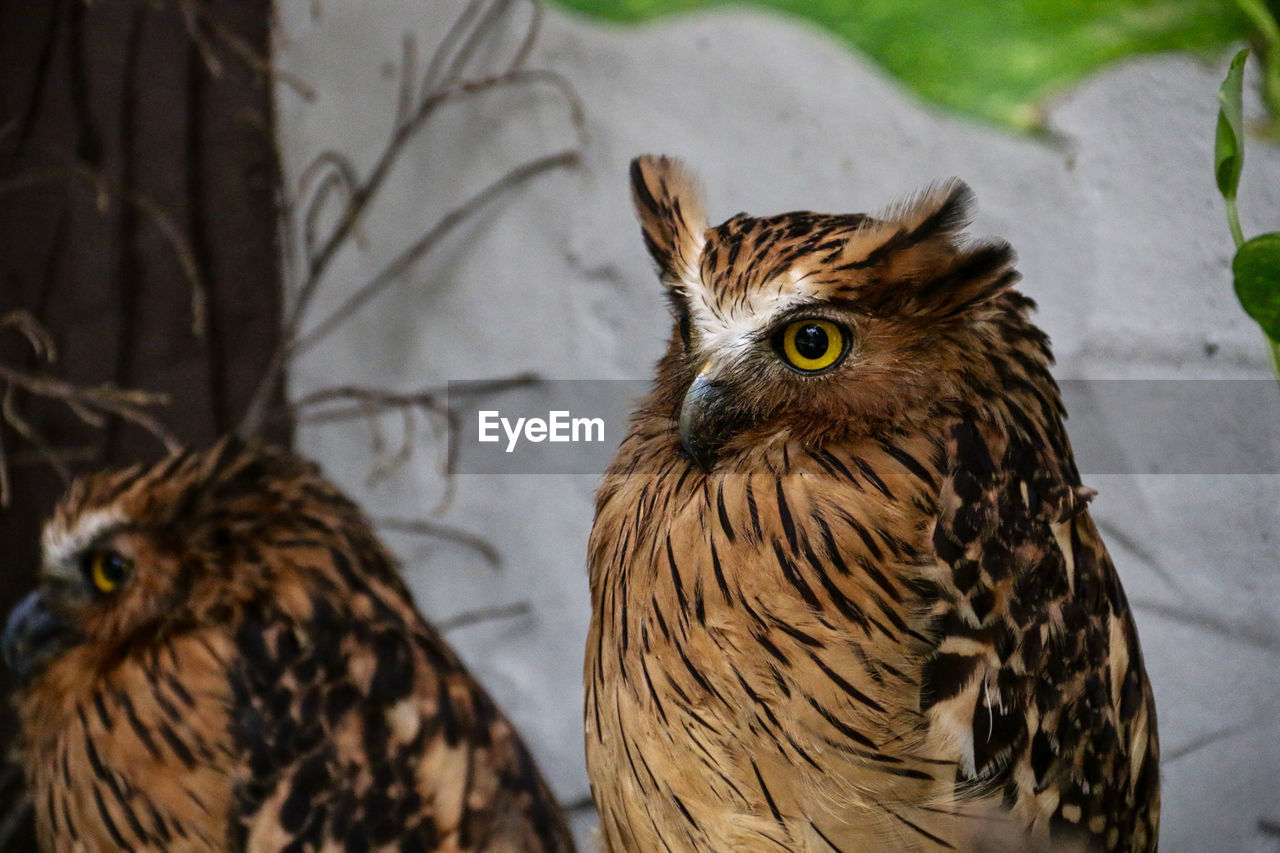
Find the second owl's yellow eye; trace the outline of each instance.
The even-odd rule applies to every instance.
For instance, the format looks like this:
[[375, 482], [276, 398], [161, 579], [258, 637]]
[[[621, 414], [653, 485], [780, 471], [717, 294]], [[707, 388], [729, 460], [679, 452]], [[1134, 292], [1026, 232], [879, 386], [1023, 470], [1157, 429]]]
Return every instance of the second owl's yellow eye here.
[[94, 550], [85, 554], [83, 558], [84, 570], [96, 592], [103, 595], [114, 593], [127, 578], [133, 569], [133, 562], [117, 552], [109, 550]]
[[783, 330], [778, 347], [786, 363], [792, 368], [805, 373], [812, 373], [826, 370], [840, 361], [847, 351], [848, 337], [841, 327], [830, 321], [818, 319], [803, 319], [788, 324]]

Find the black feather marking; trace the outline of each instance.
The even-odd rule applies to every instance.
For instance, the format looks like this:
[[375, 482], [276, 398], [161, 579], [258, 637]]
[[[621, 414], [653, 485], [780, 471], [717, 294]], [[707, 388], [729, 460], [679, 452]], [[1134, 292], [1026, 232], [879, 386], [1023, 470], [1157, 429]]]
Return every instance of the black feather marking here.
[[877, 702], [859, 690], [853, 685], [833, 670], [815, 653], [811, 653], [810, 657], [824, 674], [845, 693], [859, 703], [883, 713], [885, 709]]
[[972, 681], [980, 659], [974, 656], [948, 653], [937, 653], [926, 661], [922, 669], [920, 696], [921, 712], [925, 712], [938, 703], [950, 699], [959, 693]]
[[938, 836], [933, 834], [891, 810], [885, 805], [880, 806], [890, 815], [907, 827], [922, 836], [947, 849], [956, 849], [954, 846]]
[[769, 790], [765, 783], [754, 758], [751, 763], [761, 790], [766, 800], [768, 806], [777, 823], [785, 830], [786, 825], [778, 808]]
[[723, 487], [723, 483], [717, 484], [717, 511], [721, 527], [724, 531], [727, 538], [730, 543], [734, 543], [734, 532], [727, 513], [724, 500]]
[[786, 499], [781, 477], [775, 479], [776, 487], [776, 495], [780, 521], [791, 549], [794, 553], [798, 549], [797, 542], [797, 531]]

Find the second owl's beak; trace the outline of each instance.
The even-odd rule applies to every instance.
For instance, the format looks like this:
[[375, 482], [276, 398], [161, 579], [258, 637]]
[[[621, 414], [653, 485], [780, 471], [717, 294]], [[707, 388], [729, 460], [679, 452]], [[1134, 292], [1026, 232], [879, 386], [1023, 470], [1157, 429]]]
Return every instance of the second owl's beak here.
[[21, 601], [9, 615], [0, 644], [5, 662], [16, 685], [21, 686], [27, 682], [70, 645], [73, 635], [69, 627], [50, 610], [39, 592], [32, 592]]
[[681, 406], [679, 421], [679, 431], [682, 446], [690, 458], [703, 470], [709, 472], [715, 463], [715, 452], [720, 442], [720, 432], [716, 425], [716, 415], [723, 392], [709, 377], [711, 370], [710, 366], [704, 366], [687, 390]]

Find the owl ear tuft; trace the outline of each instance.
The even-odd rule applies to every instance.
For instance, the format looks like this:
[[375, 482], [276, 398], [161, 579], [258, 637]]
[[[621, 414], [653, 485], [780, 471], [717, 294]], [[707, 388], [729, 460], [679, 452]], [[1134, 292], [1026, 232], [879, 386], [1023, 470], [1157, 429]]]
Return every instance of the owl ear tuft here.
[[630, 172], [633, 199], [648, 250], [658, 266], [662, 280], [669, 286], [696, 280], [698, 268], [706, 240], [705, 235], [707, 228], [702, 192], [697, 182], [678, 160], [664, 156], [645, 155], [632, 160]]
[[866, 294], [868, 304], [875, 310], [913, 313], [940, 318], [955, 316], [997, 297], [1020, 279], [1013, 267], [1016, 257], [1011, 247], [1003, 241], [967, 241], [961, 233], [971, 219], [974, 197], [967, 184], [955, 179], [931, 186], [893, 207], [879, 218], [880, 228], [892, 230], [864, 265], [878, 267], [880, 285]]
[[955, 178], [935, 183], [895, 204], [880, 218], [898, 224], [911, 244], [917, 244], [936, 239], [945, 239], [957, 235], [970, 223], [975, 202], [974, 193], [964, 181]]

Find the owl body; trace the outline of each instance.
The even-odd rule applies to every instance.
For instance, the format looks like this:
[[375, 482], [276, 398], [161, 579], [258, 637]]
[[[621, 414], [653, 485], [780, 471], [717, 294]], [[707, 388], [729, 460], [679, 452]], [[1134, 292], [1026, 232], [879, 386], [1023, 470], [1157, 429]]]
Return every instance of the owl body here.
[[573, 846], [561, 814], [518, 734], [435, 631], [419, 616], [392, 560], [356, 507], [306, 463], [283, 452], [249, 449], [227, 441], [209, 452], [181, 454], [150, 468], [98, 475], [76, 483], [45, 531], [42, 588], [13, 614], [5, 639], [7, 655], [24, 683], [19, 693], [25, 768], [36, 806], [38, 835], [45, 850], [264, 851], [290, 850], [569, 851]]
[[671, 295], [676, 327], [652, 393], [641, 405], [599, 492], [589, 552], [593, 608], [585, 671], [587, 758], [609, 850], [1155, 850], [1158, 818], [1158, 759], [1154, 711], [1128, 606], [1088, 511], [1065, 434], [1046, 338], [1028, 321], [1029, 301], [1012, 291], [1011, 252], [1002, 244], [961, 245], [956, 238], [968, 199], [962, 185], [942, 187], [880, 219], [800, 213], [761, 219], [739, 216], [708, 230], [692, 180], [671, 160], [641, 159], [632, 171], [644, 235]]

